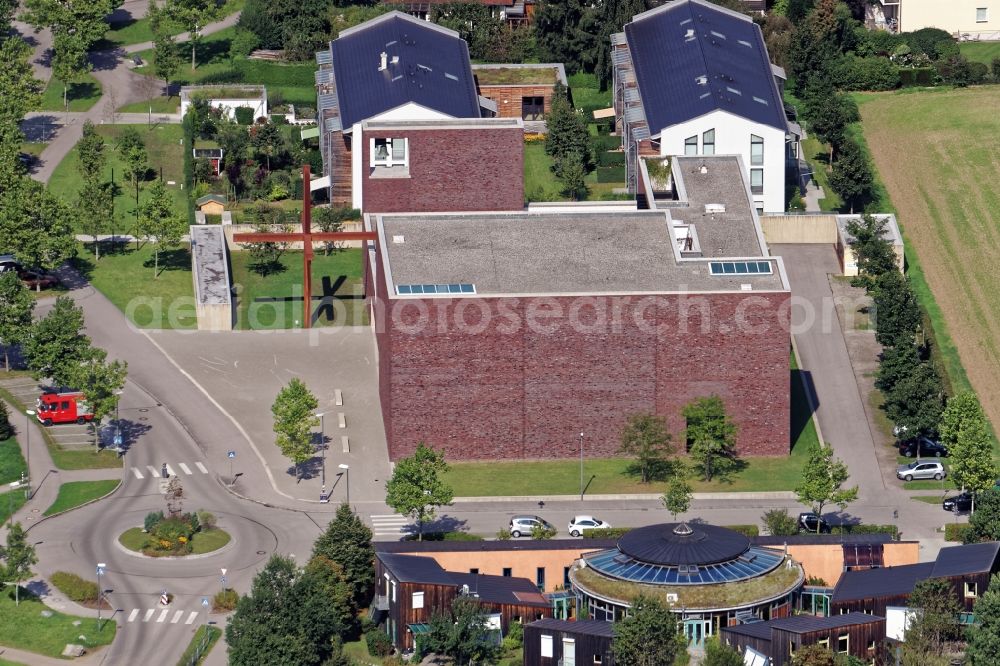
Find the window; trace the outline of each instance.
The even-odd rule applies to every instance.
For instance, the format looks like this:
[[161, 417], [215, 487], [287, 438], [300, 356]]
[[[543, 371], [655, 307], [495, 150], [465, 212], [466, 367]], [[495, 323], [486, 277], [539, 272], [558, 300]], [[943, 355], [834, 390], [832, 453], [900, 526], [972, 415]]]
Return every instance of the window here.
[[847, 653], [849, 650], [849, 635], [845, 634], [838, 637], [837, 646], [837, 652], [842, 653]]
[[684, 154], [688, 156], [698, 154], [698, 136], [692, 136], [685, 139], [684, 148]]
[[412, 592], [412, 609], [422, 609], [424, 606], [424, 592]]
[[391, 581], [391, 601], [394, 602], [396, 601], [396, 585], [395, 581]]
[[569, 589], [571, 583], [569, 574], [570, 574], [571, 567], [564, 567], [563, 586]]
[[762, 274], [772, 274], [771, 262], [767, 261], [732, 261], [716, 262], [714, 261], [709, 263], [711, 275], [739, 275]]
[[540, 645], [540, 656], [551, 658], [553, 657], [553, 637], [550, 635], [543, 635], [539, 636], [541, 640]]
[[764, 214], [764, 205], [762, 201], [755, 201], [754, 206], [756, 213], [760, 216]]
[[508, 567], [504, 567], [502, 570], [502, 576], [507, 577], [511, 577], [512, 575], [512, 568]]
[[603, 655], [599, 654], [595, 654], [594, 656], [593, 654], [593, 664], [598, 665], [602, 664], [603, 662]]
[[750, 178], [751, 192], [755, 194], [759, 194], [763, 193], [763, 169], [750, 169]]
[[964, 594], [965, 598], [976, 598], [978, 595], [978, 583], [974, 582], [971, 583], [967, 581], [964, 584]]
[[751, 142], [750, 161], [751, 165], [764, 165], [763, 155], [764, 141], [762, 137], [754, 135], [751, 135]]
[[976, 22], [981, 23], [988, 22], [988, 7], [976, 8]]
[[868, 648], [866, 648], [870, 651], [874, 651], [876, 648], [876, 642], [875, 640], [871, 640], [868, 644]]
[[567, 638], [563, 638], [562, 643], [562, 666], [576, 666], [575, 663], [576, 650], [575, 645], [575, 639]]
[[399, 295], [412, 294], [476, 294], [475, 285], [469, 284], [414, 284], [412, 285], [396, 285], [396, 292]]
[[469, 573], [472, 574], [479, 574], [479, 569], [477, 568], [470, 568]]
[[540, 591], [544, 591], [545, 585], [545, 567], [536, 567], [536, 584]]
[[522, 110], [521, 115], [523, 120], [542, 120], [544, 116], [544, 98], [540, 96], [529, 96], [527, 97], [522, 97]]
[[711, 129], [703, 133], [702, 138], [702, 155], [715, 155], [715, 130]]
[[370, 167], [408, 167], [407, 138], [372, 138], [370, 142]]
[[825, 638], [818, 641], [817, 644], [821, 647], [825, 649], [829, 649], [830, 642], [829, 638]]

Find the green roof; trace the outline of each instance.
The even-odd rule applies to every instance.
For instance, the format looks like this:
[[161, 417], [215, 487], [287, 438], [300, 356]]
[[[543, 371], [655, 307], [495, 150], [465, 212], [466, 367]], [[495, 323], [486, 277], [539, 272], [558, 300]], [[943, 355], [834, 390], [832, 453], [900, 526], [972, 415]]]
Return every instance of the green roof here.
[[558, 72], [556, 68], [551, 66], [542, 66], [540, 67], [493, 67], [483, 68], [477, 67], [472, 70], [480, 85], [514, 85], [523, 84], [554, 85], [558, 79]]

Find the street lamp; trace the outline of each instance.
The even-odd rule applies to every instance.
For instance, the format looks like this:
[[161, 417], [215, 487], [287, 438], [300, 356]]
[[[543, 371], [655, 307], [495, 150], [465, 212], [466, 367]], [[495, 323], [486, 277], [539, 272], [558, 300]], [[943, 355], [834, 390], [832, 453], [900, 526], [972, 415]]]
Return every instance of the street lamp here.
[[324, 495], [325, 493], [325, 433], [324, 420], [325, 412], [315, 414], [320, 418], [321, 424], [319, 448], [321, 449], [322, 463], [321, 471], [322, 491]]
[[13, 505], [13, 491], [19, 487], [20, 483], [16, 481], [9, 483], [11, 491], [8, 493], [9, 505], [9, 516], [8, 527], [12, 527], [12, 517], [14, 512]]
[[121, 446], [123, 441], [122, 439], [120, 427], [120, 413], [119, 409], [120, 405], [120, 398], [124, 392], [123, 388], [113, 392], [116, 397], [115, 406], [116, 410], [115, 419], [115, 428], [113, 442], [117, 452], [121, 455]]
[[97, 564], [97, 571], [96, 569], [98, 593], [97, 602], [97, 631], [100, 632], [101, 628], [101, 611], [103, 592], [101, 581], [101, 577], [104, 573], [106, 564], [101, 562]]
[[31, 483], [30, 460], [30, 419], [37, 413], [33, 410], [28, 409], [26, 412], [26, 428], [25, 432], [26, 440], [26, 460], [27, 474], [26, 499], [31, 499]]
[[584, 491], [584, 434], [582, 431], [579, 435], [580, 447], [580, 500], [583, 501]]
[[344, 470], [346, 486], [346, 500], [349, 506], [350, 504], [349, 471], [349, 464], [339, 464], [339, 468]]

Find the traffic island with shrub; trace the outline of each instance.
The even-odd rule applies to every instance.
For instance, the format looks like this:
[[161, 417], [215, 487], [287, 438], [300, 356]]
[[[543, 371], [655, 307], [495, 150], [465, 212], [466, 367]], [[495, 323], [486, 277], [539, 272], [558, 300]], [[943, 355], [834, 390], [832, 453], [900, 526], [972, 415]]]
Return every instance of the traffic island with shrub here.
[[165, 517], [163, 512], [152, 512], [146, 515], [143, 528], [130, 528], [119, 536], [119, 541], [126, 549], [152, 557], [179, 557], [209, 553], [220, 549], [230, 542], [231, 537], [229, 533], [216, 526], [215, 516], [207, 511], [200, 511], [193, 513], [179, 513]]

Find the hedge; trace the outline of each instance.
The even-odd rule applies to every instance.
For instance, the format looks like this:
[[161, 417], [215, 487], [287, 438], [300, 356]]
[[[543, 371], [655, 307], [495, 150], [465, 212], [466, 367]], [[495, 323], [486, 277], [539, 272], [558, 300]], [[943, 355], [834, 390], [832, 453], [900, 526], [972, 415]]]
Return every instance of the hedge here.
[[964, 542], [966, 533], [971, 530], [971, 525], [964, 523], [949, 523], [945, 525], [945, 540], [949, 542]]
[[759, 536], [759, 529], [757, 525], [751, 524], [745, 524], [741, 525], [727, 525], [723, 527], [740, 533], [748, 537], [754, 537]]
[[831, 534], [889, 534], [895, 539], [899, 538], [898, 526], [888, 524], [881, 525], [875, 524], [870, 525], [866, 524], [859, 524], [855, 525], [843, 525], [831, 527]]
[[[484, 541], [483, 537], [465, 532], [449, 531], [451, 532], [432, 532], [424, 533], [422, 537], [422, 541]], [[416, 534], [407, 535], [403, 540], [406, 541], [414, 541], [418, 538]]]
[[879, 57], [867, 57], [863, 58], [849, 54], [840, 57], [834, 62], [831, 73], [835, 86], [847, 90], [890, 90], [899, 86], [900, 80], [898, 68], [887, 58]]
[[924, 68], [903, 68], [899, 69], [900, 86], [904, 87], [913, 87], [915, 86], [926, 87], [934, 85], [936, 72], [933, 68], [928, 67]]
[[187, 203], [188, 219], [189, 225], [195, 225], [195, 206], [192, 194], [194, 187], [193, 147], [194, 137], [194, 127], [195, 115], [192, 107], [182, 120], [183, 140], [183, 170], [185, 197]]
[[62, 571], [56, 571], [50, 578], [50, 582], [61, 592], [72, 601], [79, 603], [96, 603], [98, 595], [98, 587], [96, 583], [84, 579], [73, 573]]
[[605, 151], [621, 149], [622, 145], [621, 137], [615, 136], [610, 136], [600, 135], [591, 137], [591, 142], [596, 151]]
[[631, 531], [632, 528], [603, 528], [599, 529], [588, 530], [583, 532], [583, 537], [590, 539], [616, 539]]

